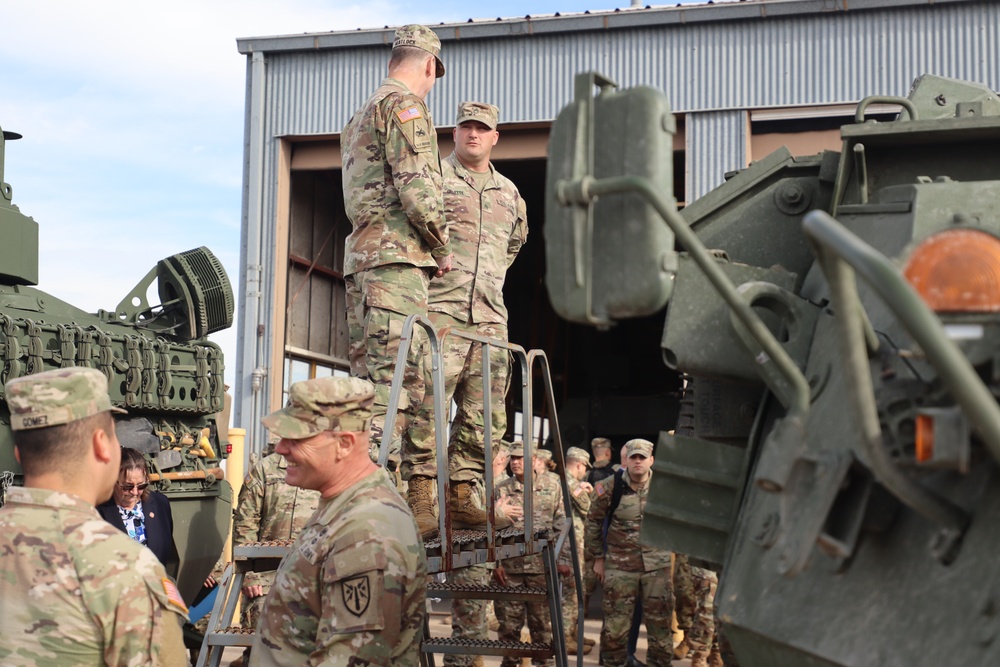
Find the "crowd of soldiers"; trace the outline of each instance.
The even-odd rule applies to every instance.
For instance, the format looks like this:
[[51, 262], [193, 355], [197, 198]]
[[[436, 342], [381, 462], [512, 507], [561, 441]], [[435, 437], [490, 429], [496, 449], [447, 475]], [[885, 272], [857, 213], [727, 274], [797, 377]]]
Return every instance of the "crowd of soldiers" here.
[[[491, 382], [490, 429], [494, 437], [495, 498], [484, 494], [485, 424], [482, 347], [463, 337], [446, 335], [442, 348], [447, 406], [453, 405], [446, 466], [436, 460], [428, 340], [417, 331], [409, 349], [398, 421], [385, 425], [392, 377], [405, 318], [419, 314], [439, 332], [458, 332], [506, 342], [507, 316], [502, 290], [506, 272], [528, 238], [525, 205], [513, 183], [497, 172], [489, 157], [498, 139], [499, 108], [473, 100], [458, 105], [454, 153], [442, 161], [425, 97], [445, 70], [438, 36], [423, 25], [397, 29], [385, 79], [342, 131], [344, 201], [354, 231], [348, 236], [344, 263], [353, 378], [321, 377], [291, 385], [287, 405], [261, 420], [276, 440], [272, 452], [252, 467], [242, 488], [234, 524], [234, 542], [296, 540], [275, 574], [249, 574], [244, 583], [243, 623], [256, 629], [249, 665], [357, 664], [417, 665], [426, 611], [427, 569], [423, 541], [437, 532], [435, 478], [445, 468], [450, 479], [450, 513], [454, 527], [485, 528], [491, 508], [499, 528], [523, 521], [525, 466], [533, 465], [533, 523], [538, 530], [561, 530], [565, 520], [562, 485], [543, 449], [527, 462], [520, 442], [501, 447], [510, 361], [502, 346], [489, 359]], [[24, 487], [9, 489], [0, 517], [0, 637], [0, 662], [5, 665], [81, 664], [186, 665], [180, 629], [188, 611], [173, 582], [149, 551], [102, 521], [92, 507], [109, 496], [121, 458], [105, 376], [95, 369], [67, 368], [14, 379], [5, 386], [17, 454], [24, 471]], [[653, 443], [633, 438], [622, 449], [620, 469], [612, 469], [610, 441], [593, 441], [594, 462], [583, 448], [569, 448], [565, 457], [578, 561], [587, 574], [584, 592], [575, 590], [571, 545], [558, 555], [567, 630], [575, 627], [578, 602], [603, 582], [601, 653], [605, 667], [636, 664], [628, 639], [641, 614], [648, 632], [647, 663], [667, 666], [675, 656], [671, 623], [676, 592], [680, 622], [694, 667], [715, 662], [711, 605], [714, 576], [669, 553], [640, 545], [638, 539], [653, 463]], [[544, 563], [538, 555], [455, 572], [458, 581], [545, 588]], [[536, 603], [495, 602], [498, 638], [517, 642], [525, 625], [534, 642], [552, 642], [549, 611]], [[454, 609], [455, 636], [486, 638], [489, 606], [470, 601]], [[570, 653], [590, 652], [594, 640], [566, 637]], [[373, 462], [383, 438], [391, 453], [385, 469]], [[474, 663], [449, 655], [448, 664]]]

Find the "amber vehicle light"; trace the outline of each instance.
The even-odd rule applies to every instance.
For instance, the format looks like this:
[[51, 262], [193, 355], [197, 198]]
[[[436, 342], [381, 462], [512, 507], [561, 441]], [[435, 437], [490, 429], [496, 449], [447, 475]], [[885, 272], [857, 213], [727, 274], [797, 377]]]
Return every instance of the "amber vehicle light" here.
[[933, 417], [926, 415], [917, 415], [916, 422], [915, 455], [917, 462], [924, 463], [932, 459], [934, 452], [934, 422]]
[[920, 243], [910, 256], [904, 269], [905, 277], [931, 309], [937, 312], [1000, 312], [1000, 239], [986, 232], [969, 229], [953, 229], [932, 236]]

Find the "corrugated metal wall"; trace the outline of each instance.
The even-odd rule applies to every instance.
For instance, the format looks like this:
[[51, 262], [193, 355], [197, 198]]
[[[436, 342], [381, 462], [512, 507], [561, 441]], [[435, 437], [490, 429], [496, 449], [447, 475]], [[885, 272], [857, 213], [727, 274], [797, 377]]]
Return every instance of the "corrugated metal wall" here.
[[[1000, 89], [1000, 3], [980, 2], [923, 7], [693, 25], [444, 42], [443, 54], [448, 70], [427, 99], [437, 125], [453, 125], [457, 103], [468, 98], [491, 101], [502, 108], [502, 122], [552, 119], [572, 96], [574, 74], [594, 68], [625, 86], [648, 84], [664, 89], [675, 111], [739, 109], [852, 102], [874, 93], [905, 95], [913, 78], [922, 73], [972, 79]], [[274, 135], [338, 132], [384, 75], [388, 49], [371, 47], [346, 50], [268, 54], [269, 130]]]
[[[972, 80], [1000, 89], [1000, 2], [984, 1], [847, 11], [733, 21], [714, 21], [612, 30], [599, 29], [454, 40], [442, 29], [447, 74], [427, 97], [438, 126], [453, 124], [458, 102], [472, 98], [499, 104], [502, 122], [551, 120], [572, 96], [574, 74], [594, 68], [625, 86], [645, 84], [663, 88], [676, 112], [725, 112], [691, 116], [687, 126], [689, 197], [700, 195], [721, 181], [723, 172], [746, 164], [745, 110], [756, 108], [852, 103], [870, 94], [905, 95], [916, 75], [927, 73]], [[253, 428], [249, 373], [267, 360], [271, 339], [269, 331], [258, 341], [257, 325], [268, 323], [273, 306], [267, 271], [274, 266], [272, 229], [277, 181], [277, 136], [337, 133], [384, 76], [389, 49], [383, 45], [323, 50], [255, 52], [247, 58], [263, 58], [264, 68], [248, 78], [247, 196], [257, 200], [244, 205], [244, 254], [261, 244], [260, 307], [243, 308], [247, 294], [241, 294], [239, 363], [233, 423]], [[247, 277], [251, 275], [257, 262], [251, 257], [241, 262]], [[281, 382], [280, 369], [274, 369], [264, 382]], [[350, 32], [331, 37], [350, 45]], [[792, 3], [782, 3], [782, 10], [793, 11]], [[728, 134], [739, 126], [741, 135]]]
[[685, 178], [686, 184], [685, 201], [692, 202], [704, 195], [722, 183], [726, 172], [747, 167], [749, 160], [749, 114], [745, 111], [700, 112], [688, 114], [685, 119]]

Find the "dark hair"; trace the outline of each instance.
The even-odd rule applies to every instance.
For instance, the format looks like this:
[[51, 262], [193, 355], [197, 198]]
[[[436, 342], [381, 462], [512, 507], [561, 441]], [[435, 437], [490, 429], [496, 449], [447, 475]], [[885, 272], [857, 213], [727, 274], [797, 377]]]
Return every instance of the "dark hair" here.
[[[137, 450], [123, 446], [121, 449], [121, 460], [119, 474], [119, 479], [123, 479], [128, 470], [138, 470], [142, 472], [144, 479], [148, 481], [149, 475], [149, 469], [144, 455]], [[141, 500], [146, 500], [150, 494], [148, 488], [141, 493]]]
[[13, 436], [20, 458], [21, 465], [25, 475], [32, 476], [42, 474], [47, 471], [57, 470], [64, 473], [68, 473], [78, 470], [80, 462], [86, 455], [86, 449], [95, 430], [102, 429], [109, 434], [113, 434], [114, 421], [110, 412], [105, 411], [91, 416], [56, 426], [14, 431]]

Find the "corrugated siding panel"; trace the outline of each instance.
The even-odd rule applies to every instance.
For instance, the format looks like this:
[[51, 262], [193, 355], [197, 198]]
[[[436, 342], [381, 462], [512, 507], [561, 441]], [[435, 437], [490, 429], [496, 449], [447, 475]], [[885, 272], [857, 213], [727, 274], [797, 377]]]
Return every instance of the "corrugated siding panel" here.
[[748, 148], [749, 114], [745, 111], [722, 111], [718, 112], [703, 112], [688, 114], [685, 119], [686, 150], [686, 187], [685, 200], [691, 203], [722, 183], [726, 172], [746, 167], [748, 163]]
[[[427, 98], [438, 125], [453, 125], [457, 103], [470, 97], [499, 104], [504, 122], [551, 120], [571, 96], [575, 73], [594, 68], [625, 86], [648, 84], [665, 89], [675, 111], [742, 109], [778, 106], [851, 103], [873, 93], [905, 95], [913, 78], [922, 73], [972, 79], [1000, 89], [998, 42], [1000, 27], [1000, 3], [985, 2], [875, 11], [840, 12], [834, 14], [611, 31], [601, 31], [444, 42], [444, 56], [449, 72]], [[268, 54], [270, 130], [276, 135], [338, 132], [385, 74], [387, 48], [367, 48]]]

